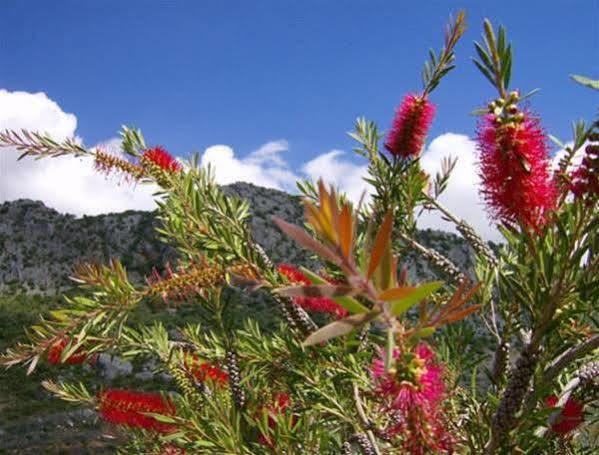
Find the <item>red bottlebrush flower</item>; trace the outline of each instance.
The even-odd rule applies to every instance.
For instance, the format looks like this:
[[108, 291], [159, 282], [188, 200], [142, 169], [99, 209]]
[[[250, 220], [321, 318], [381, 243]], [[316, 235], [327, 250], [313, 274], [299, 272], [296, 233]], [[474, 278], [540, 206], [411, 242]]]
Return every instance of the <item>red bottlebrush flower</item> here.
[[403, 99], [401, 105], [396, 111], [392, 126], [385, 143], [385, 147], [393, 156], [400, 156], [404, 158], [415, 157], [419, 155], [424, 144], [425, 139], [435, 113], [435, 106], [427, 99], [426, 95], [408, 94]]
[[585, 199], [590, 205], [599, 195], [599, 145], [588, 145], [585, 149], [585, 154], [580, 165], [573, 171], [570, 177], [572, 182], [571, 189], [576, 198]]
[[[345, 308], [330, 298], [324, 297], [308, 297], [301, 296], [292, 298], [294, 303], [308, 311], [320, 313], [325, 313], [333, 315], [338, 318], [342, 318], [347, 316], [348, 312]], [[303, 285], [310, 285], [311, 281], [298, 269], [288, 264], [282, 264], [278, 266], [278, 271], [288, 279], [291, 283]]]
[[228, 374], [209, 362], [201, 362], [197, 356], [193, 355], [186, 355], [184, 361], [185, 367], [194, 378], [199, 382], [210, 382], [218, 386], [222, 386], [228, 383]]
[[182, 167], [179, 162], [177, 162], [175, 158], [161, 146], [158, 146], [153, 148], [145, 150], [143, 154], [142, 158], [150, 161], [164, 170], [168, 172], [176, 172], [181, 171]]
[[384, 431], [390, 437], [400, 436], [402, 447], [406, 453], [421, 455], [433, 450], [437, 453], [451, 453], [455, 442], [453, 437], [447, 430], [443, 411], [440, 406], [446, 397], [445, 383], [443, 381], [443, 368], [434, 362], [434, 353], [426, 344], [420, 344], [411, 352], [401, 356], [398, 350], [394, 351], [393, 356], [397, 361], [395, 370], [385, 372], [383, 358], [376, 358], [373, 362], [371, 370], [375, 386], [375, 392], [384, 403], [384, 410], [388, 412], [392, 422]]
[[496, 116], [488, 115], [482, 118], [477, 132], [478, 148], [480, 152], [479, 171], [482, 184], [481, 192], [491, 216], [508, 224], [520, 223], [527, 228], [537, 230], [545, 224], [556, 205], [557, 195], [555, 183], [551, 177], [545, 133], [540, 126], [538, 119], [522, 112], [524, 117], [521, 123], [498, 124]]
[[278, 267], [278, 271], [287, 278], [290, 282], [295, 283], [299, 283], [310, 286], [311, 282], [300, 270], [293, 266], [288, 264], [280, 264]]
[[[434, 407], [445, 398], [445, 384], [442, 379], [443, 371], [441, 367], [434, 363], [434, 353], [427, 345], [421, 344], [416, 347], [414, 354], [409, 354], [406, 359], [410, 362], [406, 365], [398, 365], [398, 372], [394, 375], [385, 371], [383, 358], [376, 358], [371, 368], [371, 372], [377, 384], [377, 394], [391, 399], [391, 408], [405, 411], [416, 405], [421, 406]], [[399, 359], [399, 352], [396, 348], [393, 355], [395, 359]]]
[[[569, 397], [561, 411], [557, 422], [551, 425], [551, 430], [560, 435], [565, 435], [579, 426], [583, 421], [583, 405], [572, 397]], [[546, 399], [546, 407], [555, 407], [559, 400], [555, 395], [552, 395]]]
[[[259, 413], [266, 409], [268, 413], [268, 422], [269, 428], [274, 429], [276, 425], [276, 421], [275, 420], [276, 416], [283, 414], [291, 403], [290, 396], [284, 392], [278, 392], [273, 394], [271, 402], [268, 406], [259, 408]], [[271, 447], [274, 447], [274, 441], [268, 436], [260, 433], [259, 440], [261, 444]], [[294, 417], [293, 421], [295, 424], [296, 418]]]
[[[65, 338], [60, 338], [53, 343], [48, 352], [47, 357], [48, 362], [52, 364], [59, 364], [62, 355], [65, 347], [66, 347], [69, 341]], [[86, 360], [87, 354], [79, 348], [70, 357], [66, 359], [65, 364], [81, 364]]]
[[172, 416], [175, 415], [175, 409], [173, 404], [158, 394], [116, 389], [108, 389], [100, 394], [99, 399], [99, 412], [103, 419], [109, 422], [132, 427], [136, 427], [163, 433], [172, 433], [176, 428], [171, 424], [160, 422], [154, 418], [143, 414], [147, 412]]

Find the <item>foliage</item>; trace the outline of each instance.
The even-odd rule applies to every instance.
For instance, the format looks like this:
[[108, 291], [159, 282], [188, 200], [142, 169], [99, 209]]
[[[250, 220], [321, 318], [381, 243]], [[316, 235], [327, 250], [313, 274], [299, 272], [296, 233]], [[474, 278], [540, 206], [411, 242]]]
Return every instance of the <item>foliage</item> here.
[[[306, 216], [304, 227], [273, 217], [281, 231], [318, 257], [325, 266], [319, 271], [273, 263], [251, 234], [248, 202], [224, 193], [216, 184], [211, 169], [201, 167], [197, 154], [188, 162], [177, 162], [165, 149], [147, 147], [140, 130], [123, 128], [123, 158], [67, 140], [61, 144], [39, 133], [6, 131], [0, 135], [0, 145], [17, 147], [24, 155], [42, 158], [68, 154], [93, 158], [99, 172], [124, 174], [127, 179], [159, 185], [160, 239], [177, 249], [181, 259], [162, 273], [154, 271], [143, 286], [131, 285], [125, 266], [115, 259], [105, 264], [81, 264], [72, 274], [81, 289], [28, 330], [28, 341], [15, 344], [0, 359], [5, 366], [25, 365], [30, 374], [41, 364], [79, 364], [103, 351], [137, 359], [155, 357], [174, 380], [177, 388], [150, 393], [116, 389], [91, 390], [84, 382], [44, 381], [45, 388], [64, 400], [96, 407], [105, 420], [128, 428], [133, 438], [127, 450], [142, 453], [305, 454], [332, 453], [568, 453], [592, 449], [596, 415], [582, 415], [596, 410], [598, 334], [593, 305], [599, 300], [596, 166], [598, 123], [576, 125], [574, 144], [550, 176], [544, 133], [517, 104], [530, 95], [508, 90], [513, 67], [511, 45], [502, 26], [495, 32], [489, 20], [484, 23], [484, 47], [476, 42], [476, 66], [498, 91], [498, 97], [481, 110], [484, 132], [478, 136], [484, 194], [506, 243], [492, 251], [467, 222], [454, 216], [436, 200], [448, 184], [456, 160], [448, 158], [434, 181], [421, 169], [419, 156], [434, 110], [428, 97], [453, 67], [455, 45], [465, 30], [465, 15], [460, 12], [448, 25], [443, 49], [425, 64], [422, 93], [407, 95], [397, 112], [384, 152], [378, 145], [383, 136], [374, 123], [360, 118], [351, 136], [358, 142], [356, 152], [367, 160], [373, 199], [355, 204], [323, 182], [299, 182]], [[415, 238], [418, 216], [424, 210], [439, 210], [476, 251], [476, 280]], [[449, 282], [409, 283], [400, 255], [415, 250], [448, 275]], [[150, 303], [193, 312], [198, 318], [178, 327], [178, 337], [151, 316], [137, 324], [131, 319]], [[242, 302], [255, 291], [269, 295], [281, 319], [267, 323]], [[589, 140], [581, 166], [576, 170], [572, 159]], [[471, 324], [472, 317], [482, 321], [485, 330]], [[324, 310], [318, 319], [310, 311]]]

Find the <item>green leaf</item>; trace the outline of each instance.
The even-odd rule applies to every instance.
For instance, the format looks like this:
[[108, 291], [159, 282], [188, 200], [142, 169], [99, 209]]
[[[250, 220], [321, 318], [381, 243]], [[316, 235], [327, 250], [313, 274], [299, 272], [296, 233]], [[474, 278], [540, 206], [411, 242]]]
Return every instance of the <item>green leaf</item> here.
[[483, 74], [491, 83], [494, 87], [496, 85], [495, 81], [493, 77], [489, 71], [479, 62], [475, 59], [472, 59], [474, 63]]
[[175, 419], [169, 416], [161, 414], [149, 412], [141, 412], [140, 414], [146, 415], [152, 417], [158, 421], [164, 423], [171, 423], [173, 424], [177, 422]]
[[505, 35], [505, 31], [504, 27], [500, 25], [498, 28], [498, 32], [497, 49], [500, 56], [502, 56], [505, 48], [505, 41], [506, 43]]
[[587, 77], [578, 75], [570, 75], [571, 78], [578, 83], [584, 86], [591, 88], [595, 90], [599, 90], [599, 80], [593, 80]]
[[566, 148], [566, 145], [557, 138], [554, 136], [550, 134], [548, 134], [549, 139], [553, 142], [558, 146], [564, 149]]
[[475, 49], [477, 52], [480, 58], [486, 67], [490, 70], [494, 69], [489, 56], [479, 43], [475, 41], [474, 43]]
[[511, 77], [512, 57], [512, 53], [511, 46], [508, 46], [507, 50], [502, 58], [502, 66], [501, 77], [503, 81], [504, 87], [508, 88]]
[[[351, 313], [365, 313], [369, 311], [369, 309], [359, 302], [359, 301], [352, 297], [335, 297], [331, 299], [341, 305]], [[326, 280], [304, 267], [300, 267], [300, 270], [309, 278], [312, 283], [317, 284], [327, 284]]]
[[392, 315], [397, 316], [402, 314], [414, 305], [436, 291], [444, 285], [443, 281], [435, 281], [420, 285], [407, 297], [391, 302], [390, 305]]
[[410, 337], [415, 341], [420, 340], [418, 339], [429, 337], [433, 335], [436, 329], [435, 327], [431, 326], [427, 327], [425, 327], [414, 332]]

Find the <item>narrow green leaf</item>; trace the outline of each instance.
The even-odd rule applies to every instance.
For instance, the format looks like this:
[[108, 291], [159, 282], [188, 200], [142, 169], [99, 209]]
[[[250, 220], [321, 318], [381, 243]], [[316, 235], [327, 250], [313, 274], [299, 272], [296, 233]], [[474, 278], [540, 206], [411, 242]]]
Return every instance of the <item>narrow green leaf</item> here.
[[392, 315], [397, 316], [401, 315], [415, 304], [419, 302], [433, 293], [443, 286], [443, 281], [435, 281], [433, 282], [425, 283], [419, 286], [408, 296], [404, 298], [396, 300], [390, 303], [391, 313]]
[[493, 77], [489, 71], [479, 62], [475, 59], [473, 59], [473, 61], [476, 66], [491, 83], [494, 87], [496, 85], [495, 81]]
[[486, 67], [491, 71], [493, 70], [493, 66], [491, 62], [490, 56], [487, 53], [478, 42], [474, 42], [475, 49], [477, 52], [480, 58]]
[[500, 25], [498, 28], [498, 30], [497, 49], [500, 56], [501, 57], [505, 48], [505, 41], [506, 43], [505, 35], [505, 31], [504, 27]]
[[570, 75], [571, 78], [578, 83], [584, 86], [591, 88], [595, 90], [599, 90], [599, 80], [593, 80], [587, 77], [578, 75]]
[[502, 59], [502, 66], [501, 77], [503, 81], [504, 87], [508, 88], [511, 77], [512, 57], [512, 53], [511, 46], [508, 47]]

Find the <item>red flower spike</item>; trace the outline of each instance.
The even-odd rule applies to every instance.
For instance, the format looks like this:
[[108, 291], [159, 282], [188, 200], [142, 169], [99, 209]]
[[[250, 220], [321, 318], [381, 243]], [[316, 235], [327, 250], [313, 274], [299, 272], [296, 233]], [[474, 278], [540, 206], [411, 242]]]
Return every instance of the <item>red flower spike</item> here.
[[556, 186], [550, 175], [548, 152], [545, 134], [537, 119], [524, 112], [524, 119], [521, 123], [501, 124], [494, 115], [487, 115], [480, 121], [477, 133], [478, 148], [480, 152], [479, 170], [482, 186], [481, 192], [491, 217], [507, 224], [521, 224], [525, 227], [537, 231], [546, 224], [556, 204], [557, 196]]
[[184, 361], [185, 367], [196, 380], [200, 382], [210, 382], [216, 385], [221, 386], [228, 384], [228, 374], [209, 362], [201, 362], [198, 356], [187, 354]]
[[[65, 338], [60, 338], [53, 343], [48, 352], [47, 357], [47, 361], [51, 364], [59, 364], [62, 355], [65, 347], [66, 347], [69, 341]], [[86, 360], [87, 354], [79, 348], [76, 352], [71, 355], [64, 363], [67, 364], [81, 364]]]
[[143, 158], [147, 159], [164, 170], [168, 172], [176, 172], [181, 171], [182, 167], [171, 154], [166, 151], [162, 146], [158, 146], [153, 148], [145, 150], [143, 154]]
[[[296, 297], [293, 297], [293, 302], [304, 309], [311, 312], [331, 314], [337, 318], [342, 318], [347, 316], [348, 312], [346, 309], [332, 299], [325, 297], [309, 297], [300, 296]], [[293, 266], [286, 264], [280, 264], [278, 267], [278, 271], [288, 279], [291, 283], [301, 285], [310, 285], [311, 281], [298, 269]]]
[[407, 94], [403, 99], [401, 105], [396, 111], [392, 126], [385, 143], [385, 147], [393, 156], [400, 156], [404, 158], [413, 157], [417, 157], [420, 153], [435, 113], [435, 106], [427, 99], [426, 95]]
[[122, 425], [141, 428], [154, 431], [161, 433], [172, 433], [175, 429], [173, 425], [160, 422], [154, 418], [143, 414], [146, 412], [175, 416], [175, 409], [172, 403], [158, 394], [124, 390], [118, 389], [108, 389], [100, 394], [99, 399], [99, 412], [103, 419], [109, 422]]
[[[572, 397], [569, 397], [562, 409], [560, 413], [559, 420], [555, 423], [551, 425], [551, 430], [560, 435], [565, 435], [579, 426], [583, 421], [583, 405]], [[552, 395], [546, 399], [546, 407], [555, 407], [559, 400], [555, 395]]]

